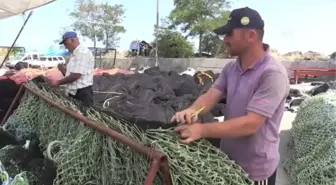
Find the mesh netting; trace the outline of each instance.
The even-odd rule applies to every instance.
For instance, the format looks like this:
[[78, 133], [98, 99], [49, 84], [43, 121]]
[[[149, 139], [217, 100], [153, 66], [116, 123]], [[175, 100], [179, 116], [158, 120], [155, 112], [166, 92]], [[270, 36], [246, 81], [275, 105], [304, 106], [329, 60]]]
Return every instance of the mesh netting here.
[[9, 185], [30, 185], [29, 180], [30, 175], [26, 172], [22, 172], [22, 173], [17, 174], [14, 178], [12, 182], [9, 183]]
[[305, 100], [301, 105], [293, 124], [293, 128], [291, 130], [291, 139], [288, 145], [289, 155], [285, 162], [285, 168], [289, 175], [290, 184], [295, 185], [315, 185], [319, 184], [324, 185], [335, 185], [336, 181], [336, 91], [331, 90], [327, 92]]
[[[54, 161], [57, 167], [57, 175], [54, 181], [54, 185], [65, 185], [92, 184], [109, 185], [142, 184], [147, 176], [150, 165], [149, 159], [117, 141], [100, 133], [93, 130], [82, 123], [50, 105], [41, 99], [26, 91], [19, 106], [8, 120], [5, 127], [18, 137], [27, 139], [28, 138], [38, 137], [46, 156]], [[247, 174], [224, 154], [205, 140], [201, 140], [191, 145], [186, 145], [179, 142], [179, 137], [170, 129], [153, 129], [145, 131], [133, 125], [122, 120], [116, 119], [92, 108], [81, 112], [87, 117], [137, 141], [153, 147], [167, 155], [169, 159], [170, 170], [172, 175], [173, 184], [193, 185], [202, 184], [206, 185], [210, 184], [215, 185], [223, 184], [230, 185], [252, 185], [253, 183], [248, 178]], [[53, 90], [46, 87], [30, 82], [27, 85], [62, 105], [75, 110], [79, 110], [79, 105], [65, 98]], [[154, 184], [163, 184], [161, 175], [156, 177]]]
[[29, 180], [31, 178], [31, 174], [27, 173], [29, 172], [24, 171], [16, 175], [15, 176], [13, 179], [9, 178], [8, 172], [0, 170], [0, 183], [3, 185], [29, 185], [31, 184]]

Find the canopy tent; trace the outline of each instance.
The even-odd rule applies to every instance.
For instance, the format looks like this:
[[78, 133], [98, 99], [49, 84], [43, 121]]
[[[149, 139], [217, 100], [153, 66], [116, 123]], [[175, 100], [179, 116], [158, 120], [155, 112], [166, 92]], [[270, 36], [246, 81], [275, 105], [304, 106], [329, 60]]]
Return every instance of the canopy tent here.
[[56, 0], [1, 0], [0, 3], [0, 20], [9, 17], [21, 14], [29, 10], [43, 6], [52, 2]]
[[[0, 3], [0, 20], [13, 16], [22, 14], [29, 10], [40, 7], [53, 2], [57, 0], [8, 0], [1, 0]], [[0, 69], [2, 67], [4, 63], [7, 59], [9, 55], [9, 54], [14, 46], [21, 33], [32, 14], [32, 10], [26, 19], [20, 30], [5, 57], [0, 65]]]

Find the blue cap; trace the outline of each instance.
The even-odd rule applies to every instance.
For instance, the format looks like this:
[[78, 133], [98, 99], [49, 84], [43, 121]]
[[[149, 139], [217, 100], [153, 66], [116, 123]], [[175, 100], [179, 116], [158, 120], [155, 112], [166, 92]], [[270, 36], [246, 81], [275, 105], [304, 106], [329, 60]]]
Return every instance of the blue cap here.
[[68, 31], [70, 32], [65, 32], [67, 33], [63, 34], [62, 40], [59, 44], [61, 45], [64, 44], [65, 40], [71, 38], [77, 38], [77, 33], [72, 31]]

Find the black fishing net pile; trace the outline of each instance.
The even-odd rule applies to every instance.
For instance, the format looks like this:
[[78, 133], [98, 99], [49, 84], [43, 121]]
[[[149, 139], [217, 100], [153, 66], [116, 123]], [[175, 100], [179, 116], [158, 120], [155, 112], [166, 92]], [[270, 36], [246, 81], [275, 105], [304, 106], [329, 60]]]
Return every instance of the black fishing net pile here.
[[2, 120], [6, 113], [11, 103], [20, 87], [19, 85], [18, 85], [13, 81], [9, 79], [3, 79], [5, 80], [0, 80], [0, 121]]
[[[206, 71], [207, 75], [198, 75], [197, 72], [194, 76], [186, 75], [180, 75], [176, 72], [172, 71], [162, 71], [158, 68], [149, 68], [143, 73], [139, 73], [132, 75], [121, 74], [97, 76], [94, 79], [94, 94], [95, 106], [103, 108], [103, 110], [111, 112], [111, 114], [117, 114], [126, 119], [131, 119], [136, 121], [141, 126], [145, 125], [151, 128], [163, 127], [168, 124], [175, 113], [189, 107], [200, 95], [204, 93], [210, 88], [214, 80], [219, 76], [210, 71]], [[214, 117], [223, 116], [225, 105], [224, 103], [220, 103], [208, 114], [201, 117], [201, 122], [215, 122]]]
[[[20, 178], [15, 181], [30, 181], [28, 182], [21, 185], [52, 185], [54, 179], [56, 175], [56, 168], [53, 162], [45, 158], [40, 148], [38, 138], [29, 141], [21, 140], [16, 137], [16, 133], [12, 133], [11, 131], [0, 128], [0, 139], [1, 143], [0, 150], [0, 161], [2, 166], [0, 169], [0, 173], [7, 173], [9, 178]], [[6, 181], [0, 181], [1, 184]], [[13, 180], [12, 184], [15, 184]]]
[[[94, 78], [94, 98], [95, 106], [109, 112], [114, 115], [118, 115], [123, 118], [135, 122], [144, 127], [152, 128], [165, 127], [175, 113], [189, 107], [198, 97], [209, 89], [218, 76], [211, 71], [205, 71], [205, 75], [199, 74], [202, 72], [197, 72], [194, 76], [186, 75], [180, 75], [176, 72], [172, 71], [162, 71], [158, 68], [149, 68], [142, 74], [127, 75], [123, 74], [96, 76]], [[2, 120], [17, 92], [20, 86], [11, 80], [0, 80], [0, 120]], [[225, 102], [221, 102], [208, 114], [200, 117], [200, 122], [215, 122], [214, 117], [224, 116]]]

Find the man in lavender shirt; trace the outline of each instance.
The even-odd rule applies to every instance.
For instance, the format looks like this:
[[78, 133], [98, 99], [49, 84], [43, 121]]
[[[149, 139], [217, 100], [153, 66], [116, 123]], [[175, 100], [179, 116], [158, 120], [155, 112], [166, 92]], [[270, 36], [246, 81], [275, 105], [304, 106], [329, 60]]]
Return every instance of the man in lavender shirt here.
[[[182, 142], [189, 143], [202, 138], [221, 138], [221, 150], [224, 152], [247, 172], [256, 185], [275, 185], [276, 171], [279, 161], [279, 137], [278, 133], [280, 124], [284, 111], [286, 98], [289, 93], [289, 82], [286, 69], [269, 54], [269, 46], [262, 42], [264, 31], [264, 22], [258, 12], [247, 7], [233, 10], [227, 24], [213, 31], [219, 35], [225, 35], [224, 41], [231, 55], [237, 57], [236, 61], [233, 61], [225, 66], [217, 80], [209, 90], [208, 92], [198, 98], [193, 105], [185, 110], [176, 113], [172, 120], [183, 123], [175, 129], [183, 138]], [[208, 124], [203, 124], [197, 123], [197, 116], [192, 117], [192, 113], [205, 106], [201, 114], [209, 112], [224, 96], [226, 98], [227, 106], [225, 120], [226, 121]]]

